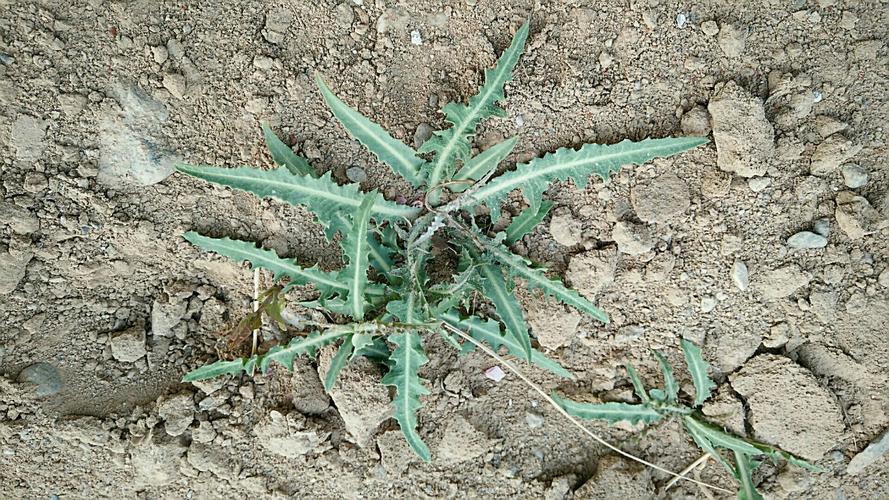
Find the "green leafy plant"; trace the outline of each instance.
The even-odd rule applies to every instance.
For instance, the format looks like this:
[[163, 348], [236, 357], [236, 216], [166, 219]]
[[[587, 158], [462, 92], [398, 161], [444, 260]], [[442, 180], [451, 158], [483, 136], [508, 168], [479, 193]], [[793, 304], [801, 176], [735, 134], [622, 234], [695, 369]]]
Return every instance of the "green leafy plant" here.
[[[460, 329], [471, 337], [566, 378], [571, 376], [567, 370], [535, 349], [513, 289], [520, 283], [584, 312], [603, 323], [609, 320], [594, 304], [523, 257], [513, 253], [507, 245], [520, 239], [545, 217], [552, 204], [542, 199], [551, 182], [571, 180], [582, 189], [593, 174], [605, 179], [622, 166], [676, 154], [707, 142], [706, 138], [690, 137], [624, 141], [611, 145], [587, 144], [578, 149], [562, 148], [496, 176], [497, 168], [514, 149], [515, 137], [473, 156], [470, 140], [481, 121], [506, 114], [496, 103], [504, 98], [504, 86], [517, 63], [528, 34], [528, 23], [522, 26], [493, 69], [486, 71], [484, 86], [466, 104], [450, 103], [443, 110], [450, 127], [436, 133], [416, 152], [335, 96], [319, 75], [316, 79], [324, 100], [346, 131], [415, 188], [423, 188], [423, 202], [411, 205], [386, 200], [376, 192], [362, 193], [357, 184], [338, 185], [328, 173], [320, 176], [266, 127], [262, 128], [273, 159], [279, 167], [272, 170], [179, 165], [177, 170], [197, 178], [310, 209], [331, 239], [339, 232], [345, 267], [339, 272], [304, 266], [248, 242], [186, 233], [185, 238], [203, 249], [268, 270], [288, 287], [313, 284], [318, 298], [302, 304], [326, 312], [331, 323], [302, 323], [289, 342], [235, 361], [222, 360], [185, 375], [187, 381], [240, 372], [268, 371], [273, 361], [292, 370], [295, 356], [313, 356], [323, 345], [340, 344], [323, 384], [330, 390], [338, 371], [360, 355], [381, 362], [387, 371], [381, 383], [395, 387], [394, 416], [412, 449], [426, 461], [431, 456], [417, 429], [417, 412], [427, 391], [418, 370], [428, 361], [423, 345], [427, 334], [440, 334], [462, 352], [469, 350], [442, 326]], [[519, 188], [529, 204], [502, 233], [493, 232], [506, 195]], [[486, 314], [474, 307], [474, 297], [491, 301]], [[480, 206], [488, 208], [489, 216], [477, 215]], [[442, 270], [450, 272], [450, 278], [441, 278]]]
[[[641, 423], [649, 424], [663, 419], [678, 418], [697, 445], [706, 453], [721, 463], [739, 482], [738, 498], [744, 500], [763, 499], [753, 484], [752, 471], [760, 465], [762, 458], [767, 457], [776, 462], [780, 459], [812, 471], [820, 471], [820, 468], [776, 447], [736, 436], [706, 421], [698, 410], [709, 397], [716, 385], [708, 376], [709, 365], [703, 359], [700, 348], [683, 338], [681, 344], [685, 359], [695, 390], [694, 400], [689, 404], [683, 404], [679, 398], [679, 389], [671, 366], [660, 352], [654, 351], [664, 379], [664, 388], [647, 391], [633, 366], [628, 364], [626, 368], [635, 393], [641, 402], [634, 404], [622, 402], [586, 403], [560, 398], [553, 394], [553, 398], [569, 414], [585, 420], [603, 420], [609, 423], [624, 422], [635, 425]], [[724, 450], [731, 454], [734, 460], [734, 465], [718, 451]]]

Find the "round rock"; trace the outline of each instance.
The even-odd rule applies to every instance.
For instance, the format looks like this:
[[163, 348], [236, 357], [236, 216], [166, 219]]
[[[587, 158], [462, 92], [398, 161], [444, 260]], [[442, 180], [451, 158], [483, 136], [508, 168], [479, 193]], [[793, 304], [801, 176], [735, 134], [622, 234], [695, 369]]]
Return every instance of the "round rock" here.
[[356, 166], [352, 166], [347, 169], [346, 174], [349, 181], [355, 183], [359, 183], [363, 182], [367, 179], [367, 175], [364, 169], [360, 167]]
[[868, 181], [868, 175], [867, 171], [858, 165], [852, 164], [846, 164], [841, 167], [841, 172], [846, 186], [855, 189], [864, 186]]
[[690, 195], [688, 187], [683, 180], [671, 173], [660, 176], [644, 184], [635, 186], [631, 194], [631, 201], [638, 217], [643, 221], [651, 223], [663, 223], [684, 213], [690, 206]]
[[802, 249], [813, 249], [822, 248], [827, 245], [827, 239], [822, 235], [807, 231], [803, 231], [795, 234], [788, 238], [787, 243], [791, 248]]
[[34, 395], [39, 398], [51, 396], [59, 392], [63, 385], [59, 372], [53, 365], [44, 362], [40, 362], [31, 365], [22, 370], [17, 378], [18, 382], [36, 385]]

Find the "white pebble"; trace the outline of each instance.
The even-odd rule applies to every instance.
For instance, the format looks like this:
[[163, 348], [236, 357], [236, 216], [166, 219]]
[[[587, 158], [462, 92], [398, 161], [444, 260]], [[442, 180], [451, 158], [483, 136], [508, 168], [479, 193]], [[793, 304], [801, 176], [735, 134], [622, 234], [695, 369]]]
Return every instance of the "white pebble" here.
[[735, 285], [739, 290], [744, 291], [749, 287], [749, 275], [747, 266], [743, 261], [737, 260], [733, 263], [732, 270], [732, 279]]
[[419, 46], [423, 44], [423, 41], [420, 33], [418, 30], [414, 30], [410, 33], [411, 39], [411, 43], [415, 45]]
[[499, 382], [505, 377], [505, 373], [497, 364], [485, 370], [485, 376], [489, 379], [495, 382]]
[[704, 296], [701, 301], [701, 308], [702, 312], [707, 313], [711, 312], [715, 308], [717, 304], [717, 300], [713, 297], [709, 296]]
[[800, 249], [811, 249], [822, 248], [827, 245], [827, 239], [822, 235], [806, 231], [802, 231], [791, 236], [787, 241], [788, 247]]
[[687, 18], [685, 14], [681, 13], [679, 13], [676, 17], [676, 24], [678, 28], [683, 28], [687, 22]]

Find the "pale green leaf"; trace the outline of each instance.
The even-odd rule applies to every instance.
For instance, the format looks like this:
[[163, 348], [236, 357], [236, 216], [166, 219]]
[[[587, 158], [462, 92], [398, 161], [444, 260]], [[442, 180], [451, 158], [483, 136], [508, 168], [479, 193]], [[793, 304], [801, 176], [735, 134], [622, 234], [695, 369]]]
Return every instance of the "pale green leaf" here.
[[[353, 214], [367, 196], [360, 192], [357, 184], [339, 185], [332, 181], [329, 172], [320, 177], [294, 175], [285, 168], [264, 170], [246, 167], [230, 168], [182, 165], [175, 167], [183, 173], [218, 184], [249, 192], [261, 197], [277, 199], [292, 205], [303, 205], [312, 211], [326, 228], [338, 229], [338, 213], [343, 212], [349, 214]], [[395, 222], [413, 218], [419, 213], [419, 209], [390, 202], [380, 197], [373, 203], [372, 216], [375, 220]]]
[[792, 465], [814, 472], [826, 472], [824, 468], [809, 462], [790, 453], [771, 446], [760, 443], [754, 443], [754, 445], [764, 453], [769, 456], [773, 463], [777, 463], [779, 458], [782, 458]]
[[646, 391], [642, 382], [634, 367], [629, 363], [627, 363], [626, 368], [629, 377], [631, 381], [634, 388], [634, 391], [638, 397], [642, 400], [643, 404], [650, 402], [650, 398]]
[[572, 306], [581, 311], [604, 323], [608, 323], [607, 315], [590, 302], [581, 296], [577, 292], [566, 287], [557, 279], [550, 279], [544, 274], [544, 270], [530, 267], [525, 259], [511, 252], [497, 243], [491, 242], [486, 244], [486, 249], [489, 254], [514, 276], [522, 277], [527, 283], [528, 290], [541, 289], [545, 295], [553, 297], [561, 303]]
[[678, 387], [673, 373], [672, 368], [664, 356], [659, 351], [652, 351], [657, 359], [664, 378], [664, 393], [666, 402], [671, 403], [675, 403], [678, 399]]
[[[502, 334], [499, 323], [491, 319], [485, 320], [473, 316], [463, 319], [453, 310], [439, 315], [438, 318], [452, 326], [467, 333], [472, 337], [489, 345], [496, 351], [504, 346], [510, 355], [522, 358], [525, 354], [522, 345], [513, 338]], [[561, 365], [535, 349], [531, 351], [531, 363], [541, 368], [564, 378], [574, 379], [573, 375]], [[474, 346], [470, 343], [464, 343], [462, 351], [467, 352], [472, 350]]]
[[265, 354], [259, 362], [260, 369], [263, 373], [267, 372], [272, 361], [276, 361], [286, 367], [289, 371], [293, 371], [294, 358], [299, 355], [314, 356], [318, 349], [334, 342], [339, 339], [354, 333], [354, 330], [346, 328], [340, 329], [329, 329], [322, 332], [316, 332], [304, 337], [297, 337], [293, 339], [285, 346], [274, 346]]
[[294, 153], [291, 148], [282, 142], [274, 133], [266, 122], [261, 122], [261, 127], [266, 143], [274, 162], [278, 165], [285, 167], [290, 173], [301, 176], [306, 175], [317, 176], [316, 172], [311, 168], [306, 159], [303, 158]]
[[342, 281], [348, 285], [347, 305], [350, 315], [357, 321], [362, 321], [365, 311], [365, 290], [368, 280], [367, 274], [369, 263], [369, 247], [368, 242], [371, 211], [378, 194], [374, 191], [365, 197], [353, 216], [351, 231], [343, 236], [341, 245], [348, 264], [339, 274]]
[[763, 500], [762, 496], [756, 489], [753, 483], [752, 474], [754, 464], [749, 456], [736, 451], [734, 452], [736, 467], [736, 476], [740, 484], [740, 487], [737, 496], [737, 500]]
[[291, 284], [302, 285], [313, 283], [323, 296], [328, 296], [334, 293], [348, 293], [348, 287], [344, 284], [339, 282], [335, 274], [319, 270], [315, 267], [309, 268], [304, 268], [296, 264], [293, 260], [280, 258], [274, 251], [258, 248], [255, 243], [223, 238], [210, 238], [194, 232], [188, 232], [183, 235], [186, 240], [203, 249], [229, 258], [238, 262], [249, 261], [252, 266], [261, 268], [271, 271], [276, 279], [286, 276], [291, 279]]
[[497, 220], [499, 216], [500, 204], [512, 190], [521, 189], [526, 199], [532, 207], [537, 207], [541, 203], [544, 192], [553, 181], [572, 179], [577, 187], [581, 189], [587, 184], [589, 177], [595, 174], [604, 179], [624, 165], [644, 163], [658, 157], [664, 157], [676, 154], [707, 142], [707, 138], [697, 137], [681, 137], [679, 138], [649, 139], [638, 142], [627, 140], [611, 145], [587, 144], [578, 150], [563, 148], [520, 165], [514, 170], [506, 173], [490, 181], [472, 194], [472, 198], [465, 207], [484, 204], [490, 209], [492, 220]]
[[495, 116], [501, 117], [506, 114], [495, 104], [504, 98], [503, 87], [512, 76], [512, 72], [521, 54], [528, 35], [529, 27], [527, 21], [517, 32], [510, 45], [500, 56], [494, 68], [485, 71], [485, 83], [476, 95], [470, 98], [468, 105], [452, 102], [442, 108], [447, 120], [453, 127], [437, 132], [420, 147], [420, 152], [436, 152], [434, 159], [428, 164], [427, 185], [431, 187], [449, 179], [453, 174], [457, 159], [466, 161], [471, 151], [469, 139], [475, 132], [477, 125], [484, 119]]
[[346, 337], [344, 341], [339, 347], [336, 353], [332, 359], [329, 367], [325, 375], [323, 384], [325, 391], [330, 392], [334, 386], [339, 373], [349, 362], [352, 356], [353, 350], [353, 345], [352, 338], [354, 334]]
[[687, 366], [692, 378], [695, 389], [695, 394], [694, 407], [699, 407], [710, 397], [712, 389], [716, 389], [716, 384], [709, 378], [708, 373], [709, 364], [702, 357], [701, 349], [688, 340], [682, 339], [681, 344]]
[[389, 335], [389, 341], [397, 346], [390, 356], [390, 371], [382, 378], [382, 384], [396, 387], [396, 396], [393, 401], [394, 415], [409, 445], [417, 455], [427, 462], [431, 460], [430, 451], [417, 432], [417, 412], [422, 405], [420, 396], [429, 395], [429, 390], [425, 388], [418, 374], [419, 367], [428, 362], [422, 347], [419, 333], [411, 330], [406, 330], [402, 333]]
[[390, 364], [390, 360], [391, 352], [388, 346], [384, 340], [378, 337], [374, 337], [372, 343], [355, 350], [352, 357], [363, 356], [373, 361], [387, 365]]
[[[517, 136], [497, 144], [480, 153], [467, 161], [454, 177], [454, 180], [461, 181], [477, 181], [496, 168], [498, 164], [506, 158], [512, 151], [517, 141]], [[469, 187], [469, 183], [464, 184], [455, 184], [451, 186], [451, 190], [457, 192], [463, 191]]]
[[349, 134], [362, 144], [380, 160], [416, 188], [421, 184], [419, 170], [424, 161], [418, 157], [413, 149], [394, 138], [379, 125], [371, 121], [347, 105], [332, 93], [320, 76], [316, 74], [316, 82], [320, 89], [323, 97], [333, 113], [342, 124]]
[[686, 420], [685, 426], [692, 438], [699, 447], [713, 458], [719, 461], [728, 472], [734, 476], [738, 475], [737, 474], [735, 469], [732, 465], [714, 446], [709, 440], [707, 436], [698, 428], [689, 426]]
[[698, 420], [691, 416], [686, 416], [682, 418], [686, 425], [686, 428], [691, 432], [699, 435], [708, 440], [713, 446], [747, 454], [753, 456], [763, 455], [765, 453], [743, 439], [734, 436], [719, 429], [712, 425]]
[[522, 315], [522, 311], [516, 298], [508, 287], [499, 266], [481, 262], [478, 267], [482, 280], [481, 292], [492, 302], [499, 318], [506, 328], [507, 333], [521, 348], [523, 358], [529, 361], [531, 360], [531, 343], [527, 325]]
[[208, 365], [203, 366], [188, 373], [182, 378], [182, 382], [190, 382], [204, 380], [227, 374], [238, 374], [245, 371], [245, 367], [248, 360], [246, 357], [234, 360], [220, 360]]
[[[380, 272], [387, 275], [392, 271], [394, 264], [390, 250], [378, 240], [375, 234], [369, 232], [367, 239], [370, 263], [376, 269]], [[337, 213], [337, 224], [344, 234], [352, 232], [352, 223], [346, 215], [342, 213]]]
[[537, 207], [531, 206], [522, 211], [518, 216], [514, 218], [506, 229], [506, 240], [508, 244], [512, 245], [529, 232], [546, 217], [553, 205], [551, 201], [544, 201]]
[[552, 395], [553, 399], [569, 414], [585, 420], [603, 420], [612, 424], [623, 421], [632, 424], [642, 422], [649, 423], [659, 420], [661, 416], [657, 411], [644, 405], [618, 402], [611, 402], [595, 404], [578, 402]]

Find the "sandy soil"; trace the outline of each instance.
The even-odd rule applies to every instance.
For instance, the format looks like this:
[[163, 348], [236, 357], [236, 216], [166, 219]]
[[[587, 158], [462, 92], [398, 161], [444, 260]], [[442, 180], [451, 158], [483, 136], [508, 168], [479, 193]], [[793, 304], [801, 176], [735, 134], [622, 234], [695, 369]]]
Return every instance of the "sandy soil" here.
[[[616, 458], [572, 430], [514, 376], [495, 384], [483, 375], [492, 362], [479, 352], [461, 358], [434, 336], [428, 340], [431, 361], [423, 373], [433, 387], [420, 416], [420, 433], [433, 449], [433, 464], [414, 459], [387, 413], [388, 395], [370, 364], [351, 367], [330, 398], [321, 390], [318, 374], [330, 356], [255, 378], [182, 385], [181, 374], [228, 352], [220, 334], [249, 310], [252, 274], [245, 267], [199, 251], [179, 237], [185, 229], [252, 240], [302, 262], [336, 269], [339, 255], [307, 212], [171, 174], [174, 161], [223, 165], [269, 165], [258, 126], [265, 119], [317, 168], [345, 183], [348, 168], [390, 198], [416, 195], [346, 135], [324, 107], [311, 78], [319, 70], [342, 98], [410, 144], [444, 124], [438, 110], [446, 101], [467, 99], [521, 22], [530, 16], [532, 35], [503, 104], [509, 117], [481, 127], [478, 148], [518, 134], [510, 164], [565, 145], [712, 132], [713, 142], [690, 153], [621, 172], [608, 183], [594, 182], [581, 191], [566, 183], [549, 189], [554, 213], [515, 249], [549, 266], [611, 314], [607, 327], [530, 294], [521, 295], [539, 345], [579, 377], [570, 383], [533, 370], [533, 379], [565, 394], [616, 401], [632, 396], [623, 365], [632, 360], [649, 383], [658, 381], [650, 347], [681, 365], [680, 337], [698, 342], [716, 369], [720, 389], [705, 411], [727, 427], [817, 461], [828, 472], [812, 474], [765, 464], [755, 474], [761, 490], [774, 498], [889, 498], [886, 427], [889, 423], [889, 176], [886, 158], [889, 6], [883, 1], [830, 0], [745, 2], [508, 2], [260, 1], [179, 2], [78, 0], [0, 1], [0, 498], [315, 498], [446, 497], [598, 498], [699, 497], [705, 494], [685, 482], [663, 492], [668, 477]], [[701, 455], [677, 424], [667, 422], [640, 433], [624, 427], [592, 426], [623, 448], [672, 470], [681, 470]], [[712, 461], [699, 477], [732, 488], [733, 482]], [[523, 200], [514, 192], [505, 215], [518, 213]]]

